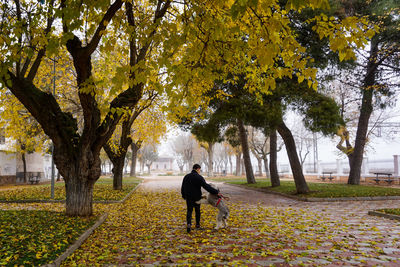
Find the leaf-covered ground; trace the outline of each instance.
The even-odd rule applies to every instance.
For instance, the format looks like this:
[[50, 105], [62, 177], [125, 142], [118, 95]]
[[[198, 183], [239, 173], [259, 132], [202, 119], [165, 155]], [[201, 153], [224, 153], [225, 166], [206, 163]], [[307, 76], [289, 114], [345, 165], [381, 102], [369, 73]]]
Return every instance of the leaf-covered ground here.
[[55, 259], [60, 255], [88, 228], [94, 223], [97, 218], [96, 216], [88, 218], [74, 218], [65, 216], [65, 214], [60, 212], [39, 210], [0, 210], [0, 266], [39, 266], [47, 263]]
[[278, 206], [274, 207], [263, 205], [254, 206], [234, 201], [234, 194], [228, 204], [231, 211], [228, 229], [214, 231], [216, 210], [212, 206], [202, 205], [202, 225], [206, 230], [194, 230], [188, 235], [185, 231], [185, 205], [177, 190], [159, 191], [149, 191], [141, 189], [133, 194], [124, 205], [115, 205], [106, 221], [71, 257], [64, 262], [64, 266], [127, 265], [144, 264], [167, 265], [201, 265], [206, 263], [220, 265], [277, 265], [314, 266], [329, 265], [398, 266], [400, 255], [400, 224], [389, 220], [351, 214], [351, 210], [324, 208], [308, 203], [303, 206]]
[[[7, 190], [0, 190], [0, 200], [5, 200], [9, 201], [18, 200], [49, 200], [51, 196], [51, 189], [49, 184], [45, 184], [47, 185], [15, 186], [12, 188], [8, 187]], [[140, 181], [139, 179], [130, 179], [124, 178], [123, 190], [113, 190], [112, 183], [112, 179], [108, 178], [102, 178], [94, 185], [93, 196], [93, 201], [106, 201], [111, 200], [111, 201], [123, 199]], [[57, 183], [54, 190], [55, 195], [54, 200], [65, 200], [65, 188], [64, 183]]]

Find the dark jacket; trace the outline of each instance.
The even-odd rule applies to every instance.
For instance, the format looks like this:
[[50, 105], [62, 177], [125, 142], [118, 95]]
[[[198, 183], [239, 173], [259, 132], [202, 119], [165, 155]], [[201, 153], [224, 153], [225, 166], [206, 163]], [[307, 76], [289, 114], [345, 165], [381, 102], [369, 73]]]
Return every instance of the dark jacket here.
[[196, 201], [200, 200], [202, 195], [201, 191], [201, 187], [202, 187], [207, 191], [212, 194], [217, 194], [220, 192], [207, 184], [204, 178], [194, 170], [192, 170], [192, 172], [186, 175], [185, 176], [182, 183], [181, 189], [181, 193], [183, 198], [189, 200]]

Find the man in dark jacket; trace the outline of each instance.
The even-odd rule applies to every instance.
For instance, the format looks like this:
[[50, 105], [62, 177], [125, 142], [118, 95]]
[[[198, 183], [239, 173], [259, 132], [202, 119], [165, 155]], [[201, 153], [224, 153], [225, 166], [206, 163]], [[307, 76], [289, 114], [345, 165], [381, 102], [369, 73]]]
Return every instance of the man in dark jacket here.
[[186, 175], [183, 180], [181, 190], [182, 197], [186, 200], [187, 208], [187, 232], [189, 233], [191, 229], [191, 224], [193, 208], [195, 209], [196, 224], [196, 228], [200, 228], [200, 216], [201, 218], [200, 204], [197, 204], [196, 201], [200, 200], [202, 195], [201, 190], [201, 186], [210, 193], [213, 194], [218, 194], [219, 191], [210, 186], [200, 174], [201, 166], [198, 164], [194, 164], [192, 172]]

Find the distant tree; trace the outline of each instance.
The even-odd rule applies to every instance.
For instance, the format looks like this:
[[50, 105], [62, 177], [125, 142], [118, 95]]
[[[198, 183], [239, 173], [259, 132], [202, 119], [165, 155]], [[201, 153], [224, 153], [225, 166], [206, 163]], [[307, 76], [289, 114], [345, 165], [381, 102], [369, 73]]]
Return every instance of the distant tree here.
[[250, 128], [249, 135], [249, 140], [250, 148], [253, 154], [257, 159], [258, 161], [259, 175], [262, 176], [262, 162], [264, 162], [266, 176], [269, 177], [269, 171], [268, 156], [270, 152], [269, 149], [270, 149], [269, 144], [269, 137], [264, 135], [263, 133], [254, 128]]
[[173, 140], [173, 142], [171, 146], [175, 154], [179, 155], [182, 159], [187, 167], [187, 171], [190, 171], [192, 167], [195, 150], [198, 145], [194, 137], [190, 134], [181, 134]]
[[140, 149], [139, 154], [140, 159], [143, 163], [148, 169], [148, 174], [150, 174], [151, 168], [152, 163], [158, 159], [158, 155], [156, 147], [155, 147], [152, 145], [145, 145]]

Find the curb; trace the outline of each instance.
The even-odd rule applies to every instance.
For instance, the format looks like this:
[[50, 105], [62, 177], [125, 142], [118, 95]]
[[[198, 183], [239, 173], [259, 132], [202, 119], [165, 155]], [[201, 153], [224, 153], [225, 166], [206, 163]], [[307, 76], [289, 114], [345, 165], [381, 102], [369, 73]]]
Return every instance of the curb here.
[[382, 217], [394, 220], [399, 220], [400, 222], [400, 216], [398, 215], [388, 214], [376, 211], [370, 211], [369, 210], [368, 215]]
[[279, 192], [272, 191], [265, 188], [254, 188], [241, 185], [225, 183], [224, 181], [224, 184], [230, 185], [246, 189], [277, 195], [292, 199], [299, 201], [308, 202], [329, 202], [350, 201], [369, 201], [390, 200], [400, 200], [400, 196], [386, 196], [366, 197], [349, 197], [327, 198], [317, 198], [313, 197], [307, 198], [290, 195]]
[[[54, 200], [50, 199], [48, 200], [32, 199], [29, 199], [25, 200], [0, 200], [0, 203], [64, 203], [67, 201], [65, 200]], [[104, 204], [109, 204], [120, 203], [124, 203], [128, 197], [130, 197], [133, 193], [138, 187], [138, 186], [142, 184], [142, 182], [141, 182], [138, 184], [129, 192], [127, 194], [122, 200], [106, 200], [102, 201], [102, 200], [98, 201], [94, 201], [91, 203]]]
[[108, 215], [108, 213], [104, 213], [99, 219], [96, 223], [83, 233], [66, 251], [50, 264], [42, 265], [42, 267], [59, 267], [63, 261], [73, 253], [76, 249], [80, 247], [85, 240], [91, 235], [93, 231], [103, 223], [106, 219]]

